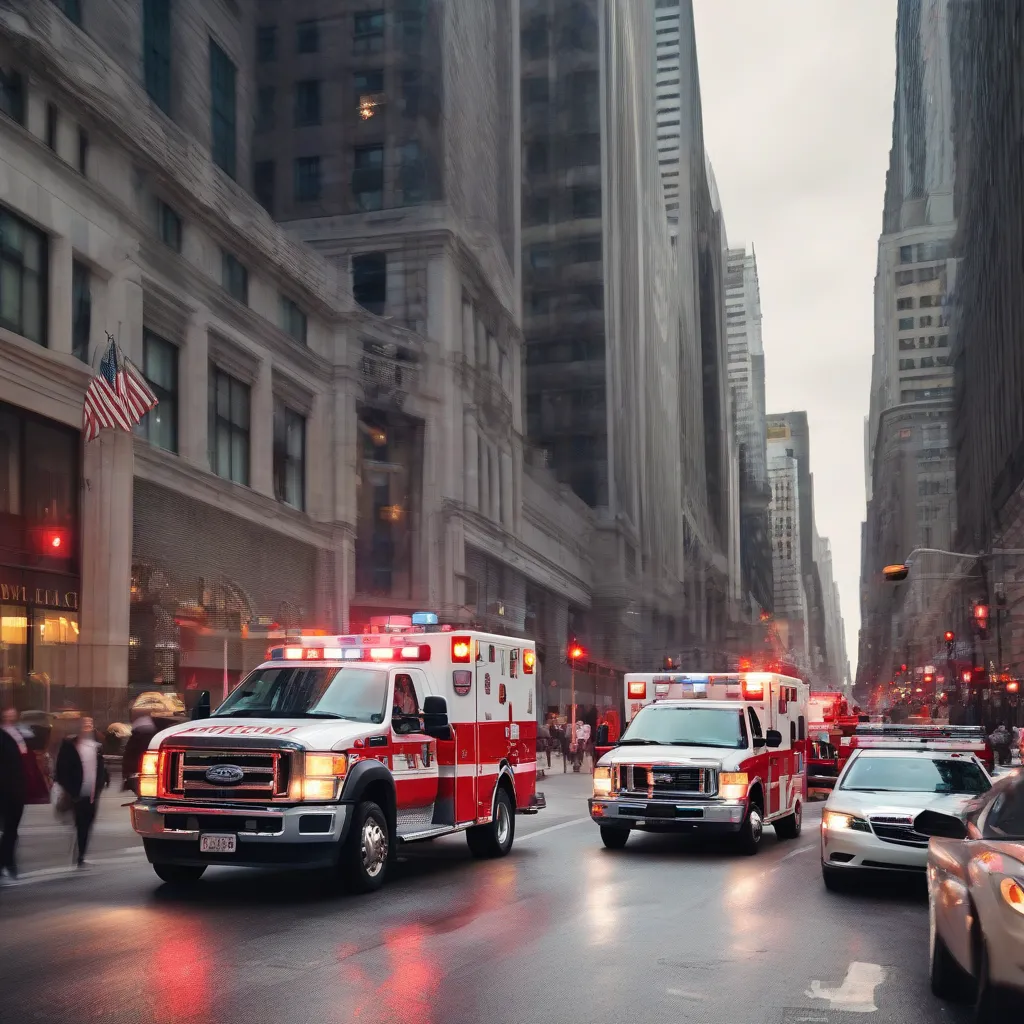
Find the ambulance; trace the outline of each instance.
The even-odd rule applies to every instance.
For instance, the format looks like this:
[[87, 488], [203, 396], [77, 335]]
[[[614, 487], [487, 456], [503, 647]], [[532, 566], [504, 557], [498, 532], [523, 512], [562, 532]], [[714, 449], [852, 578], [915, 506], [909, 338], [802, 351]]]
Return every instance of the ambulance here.
[[265, 662], [246, 675], [216, 711], [158, 733], [144, 755], [131, 820], [157, 876], [167, 883], [194, 883], [211, 865], [327, 868], [357, 892], [380, 888], [400, 846], [465, 831], [473, 855], [498, 858], [511, 851], [517, 813], [534, 814], [546, 803], [536, 789], [535, 644], [530, 641], [440, 625], [434, 612], [391, 618], [373, 632], [346, 636], [304, 636], [272, 646]]
[[754, 854], [760, 847], [764, 824], [772, 824], [779, 839], [794, 839], [801, 834], [803, 808], [807, 798], [808, 686], [802, 680], [773, 673], [727, 673], [627, 674], [625, 678], [627, 727], [615, 749], [600, 759], [594, 770], [594, 792], [589, 804], [592, 820], [598, 824], [605, 847], [623, 849], [632, 830], [732, 837], [743, 853]]

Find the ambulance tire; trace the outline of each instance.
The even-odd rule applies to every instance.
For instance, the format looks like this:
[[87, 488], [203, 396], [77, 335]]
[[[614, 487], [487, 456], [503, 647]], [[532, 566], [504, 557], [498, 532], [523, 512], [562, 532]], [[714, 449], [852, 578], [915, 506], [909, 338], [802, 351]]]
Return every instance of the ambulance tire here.
[[511, 800], [504, 786], [499, 786], [496, 794], [494, 816], [490, 823], [473, 827], [467, 830], [467, 842], [473, 856], [479, 858], [499, 858], [508, 854], [513, 845], [515, 829], [515, 815]]
[[802, 829], [802, 805], [797, 801], [793, 814], [780, 819], [774, 823], [775, 834], [779, 840], [791, 840], [796, 839], [800, 836]]
[[737, 847], [740, 853], [747, 856], [753, 856], [759, 851], [763, 834], [763, 813], [761, 807], [757, 804], [752, 802], [749, 807], [745, 818], [737, 837]]
[[166, 864], [153, 863], [152, 867], [154, 871], [163, 882], [173, 885], [186, 885], [198, 882], [206, 870], [205, 866]]
[[605, 847], [611, 850], [620, 850], [624, 849], [629, 838], [631, 829], [627, 828], [608, 826], [600, 826], [600, 832], [601, 838]]
[[372, 801], [363, 801], [356, 805], [346, 839], [342, 847], [339, 863], [339, 872], [344, 885], [350, 892], [363, 894], [376, 891], [383, 885], [392, 859], [391, 850], [393, 844], [386, 817], [379, 805]]

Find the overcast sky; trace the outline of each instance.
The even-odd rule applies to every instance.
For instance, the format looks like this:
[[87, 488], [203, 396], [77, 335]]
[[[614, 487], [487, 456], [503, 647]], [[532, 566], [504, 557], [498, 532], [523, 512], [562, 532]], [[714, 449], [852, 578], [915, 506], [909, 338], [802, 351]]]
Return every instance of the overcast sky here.
[[694, 0], [705, 140], [720, 191], [730, 245], [754, 245], [758, 261], [769, 414], [802, 409], [808, 411], [817, 529], [831, 541], [845, 624], [849, 659], [855, 672], [859, 621], [860, 523], [864, 517], [863, 420], [868, 408], [873, 328], [873, 283], [891, 130], [895, 67], [895, 0]]

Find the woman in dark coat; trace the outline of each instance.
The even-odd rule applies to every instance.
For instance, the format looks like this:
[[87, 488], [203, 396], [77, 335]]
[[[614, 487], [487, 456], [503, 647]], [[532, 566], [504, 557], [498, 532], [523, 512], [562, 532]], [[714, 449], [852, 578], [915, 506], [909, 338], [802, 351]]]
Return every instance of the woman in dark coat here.
[[100, 794], [109, 784], [109, 778], [103, 760], [100, 743], [97, 739], [92, 718], [83, 716], [78, 736], [64, 738], [59, 750], [55, 772], [55, 780], [64, 791], [73, 811], [77, 840], [77, 866], [83, 866], [93, 823], [96, 815]]

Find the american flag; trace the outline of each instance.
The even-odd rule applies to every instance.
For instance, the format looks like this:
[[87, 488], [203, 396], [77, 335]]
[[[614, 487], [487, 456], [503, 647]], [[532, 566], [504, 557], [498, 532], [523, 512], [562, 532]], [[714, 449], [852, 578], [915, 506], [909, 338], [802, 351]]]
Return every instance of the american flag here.
[[92, 441], [102, 429], [120, 429], [130, 433], [134, 425], [141, 421], [144, 415], [158, 405], [158, 399], [141, 373], [128, 359], [118, 352], [116, 343], [108, 334], [109, 342], [107, 351], [100, 363], [99, 372], [89, 384], [84, 401], [83, 426], [86, 441]]

